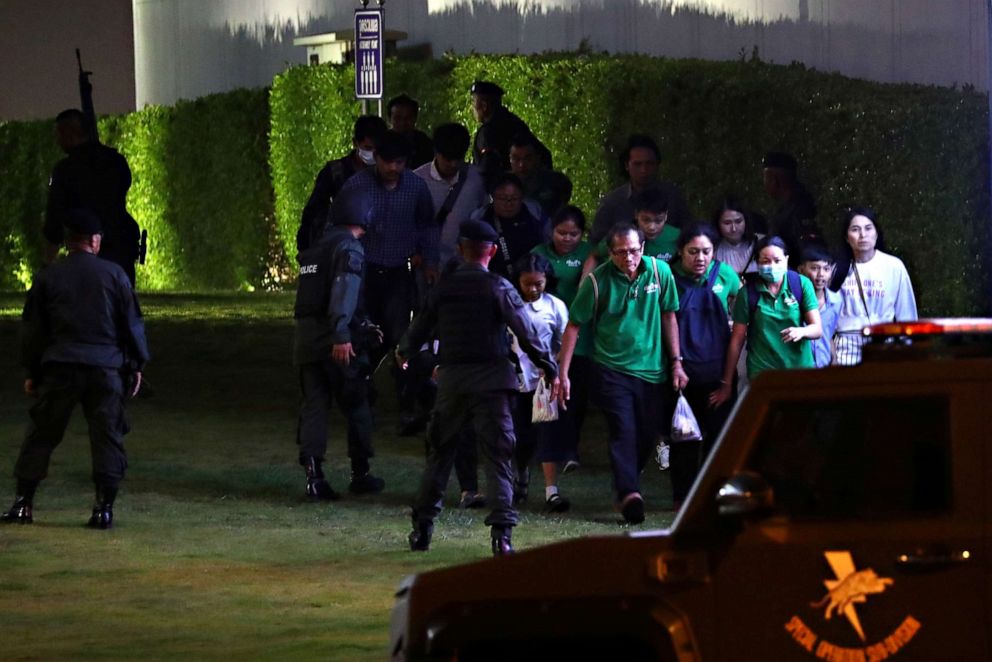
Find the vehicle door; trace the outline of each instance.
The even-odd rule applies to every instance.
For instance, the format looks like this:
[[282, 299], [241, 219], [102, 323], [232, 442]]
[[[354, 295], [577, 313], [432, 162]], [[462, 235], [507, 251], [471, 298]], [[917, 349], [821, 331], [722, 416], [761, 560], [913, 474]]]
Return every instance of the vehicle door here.
[[770, 513], [738, 522], [741, 528], [714, 573], [720, 659], [927, 660], [988, 660], [988, 569], [983, 542], [982, 446], [971, 429], [976, 395], [974, 385], [914, 383], [858, 388], [785, 390], [770, 397], [743, 468], [759, 474], [772, 487], [774, 504]]

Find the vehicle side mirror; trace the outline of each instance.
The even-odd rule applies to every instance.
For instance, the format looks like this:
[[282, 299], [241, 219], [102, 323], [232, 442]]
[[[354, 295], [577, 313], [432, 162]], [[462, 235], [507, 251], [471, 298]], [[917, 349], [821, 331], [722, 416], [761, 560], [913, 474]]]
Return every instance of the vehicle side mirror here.
[[735, 517], [754, 515], [771, 509], [774, 504], [774, 498], [773, 489], [762, 475], [749, 471], [744, 471], [734, 475], [721, 486], [716, 497], [719, 515]]

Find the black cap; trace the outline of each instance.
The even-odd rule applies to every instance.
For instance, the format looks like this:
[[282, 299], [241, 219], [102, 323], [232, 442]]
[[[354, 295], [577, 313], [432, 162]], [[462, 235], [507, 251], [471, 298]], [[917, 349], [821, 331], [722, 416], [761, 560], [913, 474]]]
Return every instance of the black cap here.
[[501, 98], [505, 92], [500, 86], [492, 82], [486, 81], [475, 81], [472, 85], [470, 89], [471, 94], [478, 94], [486, 96], [492, 96]]
[[498, 239], [498, 235], [492, 226], [482, 221], [476, 220], [468, 220], [462, 222], [459, 226], [459, 238], [471, 241], [492, 243], [496, 243]]
[[787, 170], [794, 172], [797, 170], [798, 166], [797, 160], [790, 154], [782, 152], [767, 152], [763, 159], [763, 167], [768, 168], [777, 168]]
[[371, 221], [372, 207], [368, 197], [358, 190], [354, 189], [344, 189], [334, 198], [331, 209], [331, 221], [333, 225], [352, 225], [367, 228]]
[[84, 209], [71, 209], [67, 213], [64, 223], [66, 228], [73, 234], [89, 236], [97, 234], [103, 234], [102, 223], [99, 217], [91, 211]]

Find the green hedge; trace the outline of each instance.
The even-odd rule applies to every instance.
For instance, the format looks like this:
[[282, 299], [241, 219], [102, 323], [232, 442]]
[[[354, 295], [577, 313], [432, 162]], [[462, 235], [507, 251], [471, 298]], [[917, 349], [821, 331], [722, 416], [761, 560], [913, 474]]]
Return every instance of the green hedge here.
[[[285, 277], [285, 257], [275, 235], [271, 182], [268, 170], [268, 90], [241, 90], [165, 107], [154, 106], [122, 116], [100, 118], [99, 125], [101, 140], [124, 153], [134, 175], [127, 206], [149, 236], [147, 264], [138, 266], [138, 287], [156, 290], [210, 290], [263, 288]], [[51, 121], [0, 125], [0, 146], [7, 162], [0, 187], [0, 237], [5, 238], [0, 249], [0, 288], [20, 288], [28, 283], [32, 272], [40, 266], [41, 230], [48, 177], [56, 161], [63, 157], [54, 144]]]
[[[663, 152], [662, 174], [683, 186], [692, 210], [706, 218], [723, 191], [733, 191], [748, 198], [756, 209], [770, 211], [775, 204], [762, 192], [760, 161], [765, 150], [792, 151], [802, 162], [802, 176], [817, 196], [820, 222], [831, 241], [839, 236], [841, 209], [851, 202], [875, 206], [892, 251], [907, 261], [923, 314], [987, 314], [985, 249], [989, 239], [988, 161], [985, 96], [970, 90], [873, 83], [812, 71], [798, 65], [782, 67], [756, 61], [714, 62], [581, 53], [565, 55], [457, 57], [419, 66], [430, 75], [413, 78], [411, 65], [386, 67], [387, 96], [406, 90], [425, 106], [420, 125], [428, 131], [436, 122], [458, 120], [474, 131], [467, 90], [476, 77], [498, 81], [507, 91], [506, 102], [552, 150], [557, 167], [574, 181], [573, 201], [591, 215], [601, 195], [622, 182], [616, 155], [631, 132], [654, 134]], [[350, 126], [359, 111], [351, 91], [351, 69], [346, 67], [297, 67], [280, 74], [273, 83], [271, 153], [278, 224], [288, 252], [313, 178], [325, 161], [349, 150]]]

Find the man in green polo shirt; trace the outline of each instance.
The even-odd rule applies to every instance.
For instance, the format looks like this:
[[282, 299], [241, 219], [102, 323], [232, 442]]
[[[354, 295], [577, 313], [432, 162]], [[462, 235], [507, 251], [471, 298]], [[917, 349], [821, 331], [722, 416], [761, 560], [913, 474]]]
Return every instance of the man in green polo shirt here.
[[639, 478], [655, 443], [658, 430], [657, 412], [667, 410], [663, 403], [673, 393], [664, 387], [670, 369], [673, 387], [677, 390], [685, 386], [688, 380], [682, 367], [676, 313], [678, 306], [675, 282], [668, 265], [654, 258], [643, 256], [644, 234], [630, 224], [619, 224], [606, 235], [611, 259], [597, 268], [583, 281], [569, 311], [569, 322], [563, 338], [561, 354], [562, 400], [567, 401], [570, 390], [568, 372], [581, 326], [588, 323], [594, 330], [592, 397], [607, 419], [609, 430], [609, 451], [618, 501], [625, 521], [635, 524], [644, 520], [644, 501], [640, 493]]

